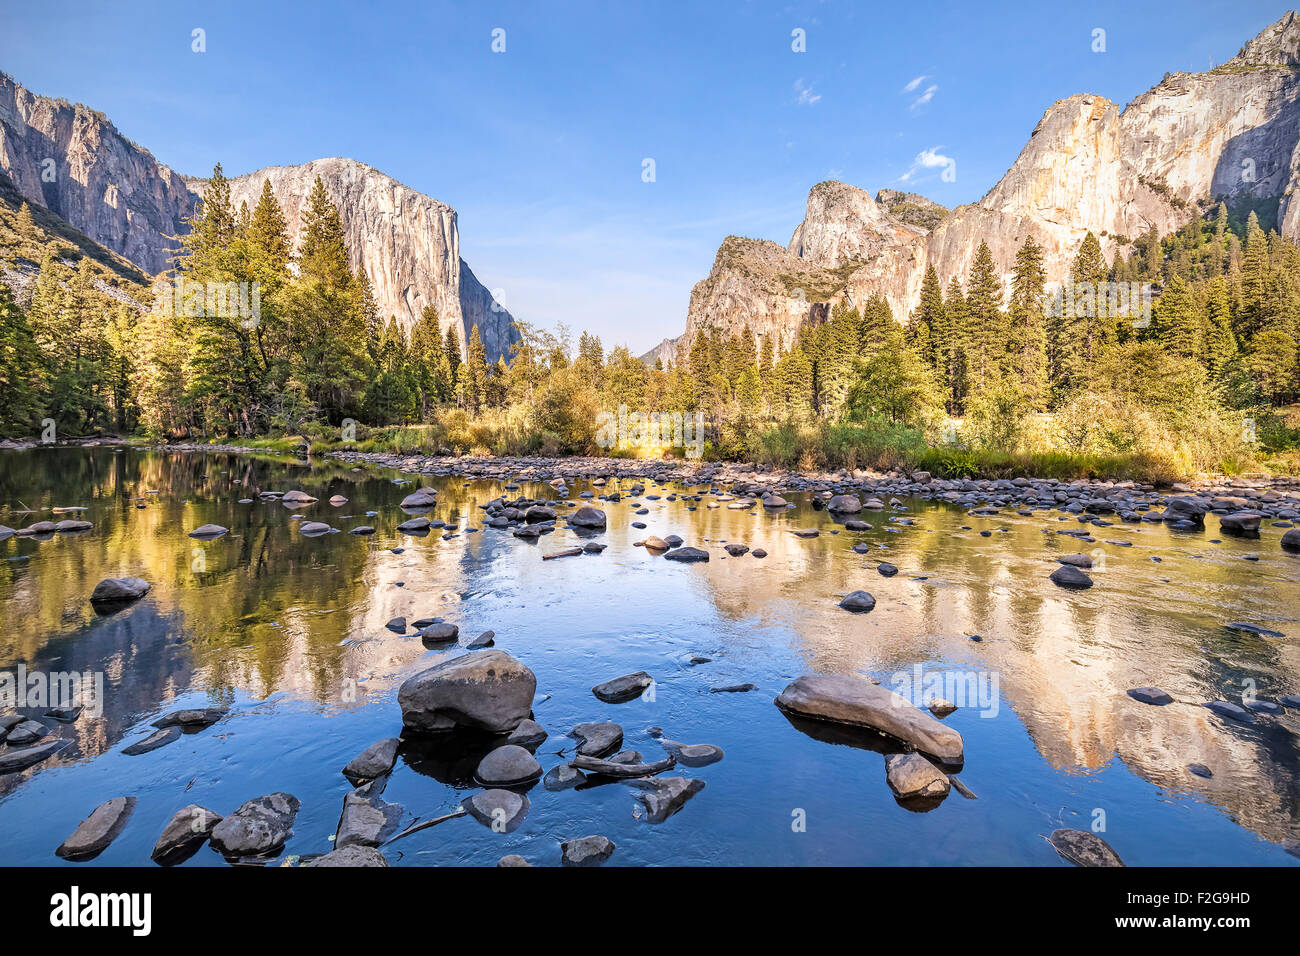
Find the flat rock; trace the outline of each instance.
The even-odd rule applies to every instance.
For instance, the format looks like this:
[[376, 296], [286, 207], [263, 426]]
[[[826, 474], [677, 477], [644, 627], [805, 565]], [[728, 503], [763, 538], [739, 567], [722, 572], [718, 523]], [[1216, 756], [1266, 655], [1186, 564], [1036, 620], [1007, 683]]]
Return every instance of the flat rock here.
[[709, 561], [709, 555], [707, 551], [692, 547], [682, 547], [669, 551], [664, 555], [665, 559], [680, 562], [705, 562]]
[[525, 718], [507, 738], [507, 743], [523, 747], [531, 751], [545, 742], [549, 735], [543, 727], [533, 720]]
[[182, 733], [179, 727], [172, 726], [156, 730], [153, 734], [123, 749], [122, 754], [130, 756], [142, 755], [151, 752], [174, 742], [180, 738]]
[[1048, 577], [1052, 582], [1062, 588], [1077, 590], [1087, 589], [1093, 586], [1093, 579], [1083, 571], [1071, 565], [1061, 565]]
[[160, 728], [178, 726], [187, 729], [196, 729], [208, 726], [220, 720], [227, 715], [228, 711], [224, 708], [186, 708], [170, 712], [152, 723], [152, 726]]
[[1162, 706], [1173, 702], [1173, 698], [1167, 693], [1158, 687], [1138, 687], [1127, 691], [1128, 696], [1135, 700], [1146, 704]]
[[77, 861], [91, 859], [103, 851], [119, 834], [125, 826], [136, 804], [136, 797], [119, 796], [100, 804], [54, 852], [61, 858]]
[[578, 755], [570, 762], [570, 766], [576, 769], [611, 777], [622, 779], [651, 776], [673, 768], [676, 764], [676, 759], [670, 755], [665, 759], [651, 763], [640, 763], [622, 762]]
[[459, 636], [459, 629], [457, 625], [446, 623], [433, 623], [421, 629], [418, 635], [425, 646], [434, 646], [446, 644], [457, 641]]
[[480, 649], [493, 646], [495, 635], [493, 630], [487, 630], [469, 641], [464, 645], [468, 649]]
[[188, 536], [197, 539], [212, 539], [220, 537], [228, 533], [229, 529], [219, 525], [213, 524], [205, 524], [188, 533]]
[[50, 728], [40, 722], [29, 719], [25, 719], [8, 729], [7, 742], [10, 746], [25, 746], [33, 744], [47, 736], [51, 733]]
[[861, 678], [845, 675], [807, 675], [797, 679], [784, 689], [775, 702], [783, 711], [797, 716], [870, 729], [886, 735], [946, 764], [957, 765], [963, 762], [963, 740], [960, 734], [891, 691]]
[[578, 742], [577, 753], [584, 756], [602, 757], [617, 750], [621, 746], [624, 734], [620, 725], [610, 722], [587, 722], [575, 725], [570, 735]]
[[531, 670], [508, 654], [496, 648], [463, 655], [438, 664], [409, 678], [399, 687], [398, 698], [405, 726], [415, 731], [432, 732], [450, 730], [457, 727], [475, 728], [495, 733], [508, 733], [529, 716], [536, 691], [536, 678]]
[[1124, 865], [1121, 859], [1105, 840], [1092, 832], [1074, 829], [1058, 829], [1051, 834], [1049, 841], [1061, 856], [1073, 864], [1083, 867], [1120, 867]]
[[388, 861], [377, 848], [360, 845], [350, 845], [335, 850], [314, 859], [303, 865], [307, 867], [381, 868], [390, 866]]
[[687, 767], [699, 767], [706, 766], [719, 761], [725, 756], [722, 748], [709, 744], [686, 744], [663, 737], [658, 737], [659, 742], [667, 752], [676, 758], [678, 762]]
[[12, 773], [34, 765], [72, 745], [72, 741], [61, 738], [55, 738], [33, 746], [17, 748], [7, 747], [0, 751], [0, 774]]
[[1213, 701], [1203, 704], [1208, 709], [1225, 718], [1244, 723], [1255, 723], [1255, 718], [1252, 713], [1239, 705], [1228, 701]]
[[543, 787], [549, 791], [560, 791], [570, 789], [578, 786], [585, 782], [586, 778], [584, 774], [567, 764], [562, 764], [554, 767], [546, 773], [543, 779]]

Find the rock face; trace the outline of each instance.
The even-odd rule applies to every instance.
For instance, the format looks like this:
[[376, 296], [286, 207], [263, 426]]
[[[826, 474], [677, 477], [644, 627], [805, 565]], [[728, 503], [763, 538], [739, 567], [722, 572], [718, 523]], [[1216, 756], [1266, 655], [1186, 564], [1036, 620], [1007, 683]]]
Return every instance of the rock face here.
[[965, 281], [981, 239], [986, 241], [1008, 285], [1016, 251], [1028, 236], [1042, 245], [1048, 286], [1068, 280], [1069, 266], [1088, 230], [1097, 235], [1109, 260], [1152, 227], [1165, 236], [1196, 215], [1197, 203], [1221, 197], [1248, 198], [1276, 208], [1279, 231], [1287, 237], [1300, 237], [1300, 203], [1292, 200], [1300, 175], [1300, 21], [1290, 12], [1252, 39], [1234, 59], [1205, 73], [1173, 73], [1123, 108], [1101, 96], [1080, 93], [1049, 106], [1006, 174], [978, 202], [948, 211], [918, 196], [882, 190], [875, 199], [862, 189], [839, 182], [819, 183], [810, 190], [805, 215], [786, 249], [770, 241], [729, 236], [722, 242], [711, 273], [692, 290], [684, 336], [658, 345], [644, 360], [680, 360], [697, 332], [716, 326], [724, 332], [739, 332], [747, 321], [755, 335], [788, 345], [801, 324], [821, 322], [846, 296], [859, 306], [873, 294], [884, 297], [900, 322], [915, 308], [926, 267], [933, 265], [944, 288], [954, 275]]
[[960, 734], [896, 694], [861, 678], [845, 675], [807, 675], [796, 679], [774, 701], [783, 711], [796, 716], [871, 729], [913, 747], [918, 751], [950, 765], [963, 763], [963, 740]]
[[[0, 168], [28, 201], [47, 208], [96, 241], [155, 275], [167, 269], [174, 236], [186, 234], [185, 220], [200, 203], [205, 180], [181, 176], [122, 135], [105, 116], [87, 107], [33, 94], [6, 76], [0, 76]], [[291, 242], [297, 247], [301, 209], [318, 175], [340, 211], [352, 268], [364, 268], [371, 281], [381, 317], [394, 316], [407, 329], [430, 304], [437, 310], [441, 332], [454, 325], [465, 349], [471, 328], [477, 323], [490, 363], [517, 339], [510, 315], [476, 277], [460, 256], [457, 211], [354, 159], [326, 158], [295, 166], [273, 166], [231, 179], [231, 198], [236, 211], [244, 201], [252, 211], [267, 179], [284, 211]], [[53, 182], [41, 173], [54, 161]]]
[[445, 661], [408, 679], [399, 687], [398, 700], [406, 727], [416, 731], [435, 732], [465, 727], [503, 733], [511, 732], [530, 714], [532, 701], [536, 691], [536, 678], [530, 669], [503, 651], [490, 649], [468, 654]]

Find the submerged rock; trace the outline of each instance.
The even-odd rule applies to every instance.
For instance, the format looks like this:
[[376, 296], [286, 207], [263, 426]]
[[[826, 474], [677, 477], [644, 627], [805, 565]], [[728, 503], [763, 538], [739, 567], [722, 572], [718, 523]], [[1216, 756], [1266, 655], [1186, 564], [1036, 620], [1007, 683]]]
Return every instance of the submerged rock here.
[[585, 756], [602, 757], [618, 749], [623, 740], [623, 731], [620, 725], [610, 722], [587, 722], [575, 725], [570, 735], [578, 741], [577, 754]]
[[134, 577], [104, 579], [97, 584], [90, 598], [92, 604], [109, 606], [128, 603], [137, 600], [151, 589], [150, 583], [142, 579]]
[[212, 539], [220, 537], [228, 533], [229, 529], [219, 525], [213, 524], [205, 524], [188, 533], [188, 536], [197, 539]]
[[799, 678], [785, 688], [775, 702], [783, 711], [796, 716], [871, 729], [906, 744], [946, 764], [959, 765], [963, 760], [963, 739], [959, 732], [945, 725], [897, 694], [861, 678], [845, 675], [809, 675]]
[[569, 763], [572, 768], [588, 772], [621, 779], [651, 776], [673, 768], [676, 764], [676, 759], [670, 756], [654, 763], [624, 762], [613, 759], [608, 760], [578, 755]]
[[1254, 723], [1256, 719], [1251, 712], [1234, 703], [1226, 701], [1213, 701], [1203, 704], [1206, 708], [1223, 717], [1243, 723]]
[[208, 726], [218, 721], [227, 715], [228, 711], [223, 708], [187, 708], [170, 712], [152, 723], [153, 727], [163, 728], [177, 726], [187, 729], [196, 729]]
[[560, 791], [577, 787], [586, 781], [585, 775], [576, 769], [566, 764], [562, 764], [554, 767], [546, 773], [543, 779], [543, 787], [549, 791]]
[[722, 748], [709, 744], [686, 744], [659, 736], [659, 742], [667, 752], [676, 758], [678, 762], [688, 767], [699, 767], [706, 766], [719, 761], [725, 756]]
[[508, 854], [500, 859], [497, 863], [497, 867], [532, 867], [532, 864], [527, 861], [524, 857], [518, 854]]
[[1123, 862], [1106, 841], [1092, 832], [1073, 829], [1058, 829], [1051, 834], [1049, 841], [1053, 847], [1064, 858], [1079, 867], [1124, 867]]
[[125, 826], [136, 805], [136, 797], [120, 796], [100, 804], [55, 851], [56, 855], [62, 858], [75, 861], [88, 860], [98, 855], [117, 837]]
[[682, 547], [671, 550], [664, 555], [665, 559], [680, 562], [705, 562], [709, 561], [709, 555], [707, 551], [692, 547]]
[[0, 774], [12, 773], [34, 765], [71, 746], [72, 742], [61, 738], [55, 738], [33, 746], [15, 748], [8, 747], [0, 751]]
[[144, 739], [123, 749], [122, 754], [130, 756], [134, 756], [148, 753], [174, 742], [181, 737], [181, 728], [172, 726], [160, 729]]
[[379, 846], [395, 832], [402, 816], [403, 808], [399, 805], [384, 801], [376, 796], [371, 796], [354, 791], [345, 795], [343, 808], [335, 836], [335, 848], [339, 849], [350, 845]]
[[456, 727], [476, 728], [496, 733], [508, 733], [529, 716], [536, 691], [536, 678], [531, 670], [505, 652], [495, 648], [463, 655], [441, 663], [409, 678], [399, 687], [398, 698], [405, 726], [416, 731], [432, 732], [450, 730]]
[[1052, 582], [1060, 587], [1075, 590], [1080, 590], [1092, 587], [1094, 582], [1091, 577], [1075, 566], [1066, 564], [1056, 569], [1049, 577]]

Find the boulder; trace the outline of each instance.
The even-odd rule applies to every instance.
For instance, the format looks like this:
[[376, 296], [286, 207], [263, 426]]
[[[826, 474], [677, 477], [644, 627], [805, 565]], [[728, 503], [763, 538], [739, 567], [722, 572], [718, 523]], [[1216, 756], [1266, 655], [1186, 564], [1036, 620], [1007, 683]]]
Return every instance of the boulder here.
[[1051, 834], [1048, 841], [1062, 857], [1077, 866], [1086, 867], [1124, 867], [1123, 862], [1106, 841], [1094, 833], [1075, 829], [1058, 829]]
[[54, 852], [61, 858], [76, 861], [91, 859], [103, 851], [120, 833], [125, 826], [136, 804], [136, 797], [120, 796], [100, 804]]
[[474, 728], [497, 733], [509, 733], [529, 716], [536, 689], [536, 678], [531, 670], [504, 651], [489, 649], [444, 661], [406, 680], [399, 688], [398, 699], [405, 726], [414, 731], [433, 732], [449, 730], [457, 727]]
[[399, 805], [384, 801], [378, 797], [364, 794], [358, 791], [353, 791], [345, 795], [343, 808], [336, 832], [334, 844], [336, 849], [354, 845], [377, 847], [386, 841], [396, 831], [404, 809]]
[[871, 611], [875, 607], [876, 601], [871, 594], [862, 590], [857, 590], [844, 595], [838, 606], [846, 610], [857, 613], [863, 613]]
[[787, 713], [795, 716], [870, 729], [903, 743], [948, 765], [960, 765], [963, 760], [963, 740], [959, 732], [946, 726], [899, 695], [862, 678], [846, 675], [806, 675], [789, 684], [776, 699], [777, 706]]
[[520, 786], [534, 781], [541, 776], [541, 768], [534, 756], [524, 747], [512, 744], [507, 744], [490, 751], [480, 762], [475, 773], [476, 779], [486, 787], [505, 787]]
[[395, 764], [399, 740], [395, 737], [381, 739], [370, 745], [344, 767], [342, 772], [354, 785], [377, 778], [390, 771]]
[[709, 555], [707, 551], [692, 547], [681, 547], [674, 550], [671, 550], [664, 555], [665, 559], [680, 562], [705, 562], [709, 561]]
[[665, 778], [625, 780], [624, 784], [639, 789], [638, 798], [646, 808], [648, 822], [656, 824], [662, 822], [680, 810], [686, 802], [705, 787], [705, 780], [677, 777], [663, 777]]
[[607, 521], [605, 512], [592, 506], [582, 506], [568, 517], [568, 525], [591, 529], [605, 529]]
[[461, 805], [474, 818], [497, 833], [511, 833], [522, 823], [530, 808], [530, 803], [527, 796], [503, 789], [488, 789], [465, 798]]
[[854, 495], [836, 495], [830, 499], [827, 505], [827, 509], [832, 512], [847, 514], [856, 514], [862, 510], [862, 505], [860, 499]]
[[220, 537], [228, 533], [228, 529], [222, 526], [214, 524], [205, 524], [188, 533], [188, 536], [197, 539], [212, 539]]
[[1049, 576], [1050, 580], [1059, 587], [1074, 590], [1083, 590], [1093, 586], [1093, 581], [1090, 576], [1078, 568], [1067, 564], [1059, 567]]
[[947, 775], [919, 753], [889, 754], [885, 760], [888, 785], [899, 800], [941, 800], [949, 794], [951, 785]]
[[561, 845], [563, 866], [599, 866], [611, 856], [617, 846], [605, 836], [593, 835], [565, 841]]
[[229, 858], [268, 855], [280, 849], [293, 835], [292, 827], [300, 806], [298, 799], [291, 794], [277, 792], [249, 800], [213, 827], [210, 837], [213, 847]]
[[212, 830], [222, 819], [221, 815], [199, 805], [188, 805], [175, 813], [160, 835], [151, 854], [151, 859], [161, 865], [168, 866], [185, 861], [206, 842]]
[[389, 863], [380, 851], [373, 847], [358, 845], [349, 845], [318, 857], [304, 864], [305, 867], [327, 867], [371, 868], [388, 867]]
[[103, 605], [124, 604], [139, 599], [152, 588], [148, 581], [134, 577], [102, 579], [95, 587], [90, 598], [92, 604]]
[[592, 688], [593, 694], [599, 699], [607, 703], [621, 703], [629, 701], [638, 697], [654, 683], [653, 678], [646, 672], [640, 671], [604, 682]]

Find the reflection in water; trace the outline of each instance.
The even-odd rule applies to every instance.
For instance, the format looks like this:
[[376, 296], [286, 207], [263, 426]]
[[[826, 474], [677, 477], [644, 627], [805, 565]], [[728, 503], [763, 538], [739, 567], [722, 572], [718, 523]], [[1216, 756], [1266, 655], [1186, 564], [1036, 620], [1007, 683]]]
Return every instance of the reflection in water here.
[[[1152, 524], [1097, 527], [1092, 545], [1055, 532], [1080, 526], [1053, 513], [980, 517], [916, 500], [903, 512], [863, 513], [872, 530], [852, 533], [797, 495], [797, 508], [775, 514], [706, 507], [712, 499], [667, 501], [675, 487], [610, 504], [604, 555], [541, 561], [577, 537], [563, 528], [532, 543], [479, 525], [480, 505], [506, 492], [501, 483], [438, 479], [439, 502], [428, 514], [448, 525], [420, 538], [396, 531], [410, 486], [392, 473], [228, 455], [175, 455], [108, 449], [41, 449], [0, 454], [0, 523], [16, 527], [51, 517], [51, 507], [86, 506], [92, 532], [0, 542], [0, 667], [104, 673], [104, 714], [50, 726], [77, 744], [32, 770], [0, 777], [0, 819], [24, 821], [37, 833], [0, 847], [0, 863], [57, 863], [48, 852], [95, 803], [120, 790], [157, 803], [154, 819], [128, 829], [101, 861], [138, 864], [175, 801], [207, 789], [218, 811], [270, 789], [295, 789], [305, 808], [291, 853], [323, 852], [345, 785], [337, 769], [373, 740], [399, 732], [395, 687], [415, 669], [445, 657], [384, 626], [392, 617], [448, 619], [468, 638], [487, 628], [540, 677], [536, 717], [553, 735], [537, 752], [546, 768], [560, 762], [573, 723], [601, 718], [623, 722], [629, 746], [657, 760], [661, 749], [641, 728], [663, 724], [667, 737], [720, 744], [728, 758], [702, 772], [709, 788], [659, 831], [632, 830], [626, 862], [1055, 862], [1034, 834], [1061, 815], [1107, 807], [1115, 847], [1132, 862], [1289, 862], [1275, 847], [1300, 835], [1300, 725], [1294, 711], [1247, 726], [1227, 723], [1199, 705], [1253, 691], [1265, 700], [1300, 691], [1295, 609], [1300, 603], [1300, 559], [1279, 551], [1276, 528], [1257, 541], [1178, 535]], [[963, 777], [980, 797], [900, 819], [885, 784], [881, 743], [846, 746], [830, 729], [790, 723], [770, 703], [787, 680], [806, 672], [861, 673], [889, 686], [915, 667], [996, 675], [1001, 697], [987, 718], [968, 706], [947, 719], [967, 737]], [[627, 787], [593, 787], [576, 796], [533, 790], [530, 822], [503, 842], [463, 828], [456, 839], [413, 836], [395, 863], [488, 862], [573, 826], [633, 827]], [[403, 793], [415, 817], [457, 803], [489, 741], [405, 741], [387, 796]], [[179, 706], [231, 706], [233, 716], [177, 745], [138, 758], [119, 755], [160, 712]], [[643, 668], [657, 677], [660, 702], [602, 706], [589, 693], [596, 682]], [[131, 575], [153, 584], [144, 601], [100, 618], [86, 600], [100, 578]], [[1085, 547], [1093, 555], [1096, 588], [1067, 593], [1046, 581], [1056, 558]], [[713, 555], [706, 565], [676, 566], [633, 542], [674, 533]], [[877, 596], [873, 613], [850, 616], [835, 606], [839, 595], [858, 588]], [[1154, 708], [1127, 698], [1126, 689], [1160, 685], [1176, 703]], [[258, 494], [298, 487], [320, 500], [294, 509]], [[790, 807], [807, 808], [813, 825], [802, 842], [788, 839]], [[1287, 635], [1276, 639], [1226, 630], [1225, 620], [1252, 620]], [[312, 539], [296, 531], [301, 520], [325, 521], [341, 532]], [[186, 533], [206, 522], [230, 528], [228, 536], [198, 542]], [[767, 559], [726, 556], [728, 541], [766, 549]], [[710, 686], [755, 682], [753, 694], [708, 694]], [[1193, 762], [1213, 769], [1209, 780], [1188, 773]], [[823, 532], [810, 540], [789, 533], [813, 525]], [[377, 528], [373, 537], [346, 534], [361, 523]], [[891, 578], [875, 570], [885, 560], [901, 570]], [[204, 852], [185, 865], [219, 863]], [[519, 493], [549, 498], [543, 485]]]

